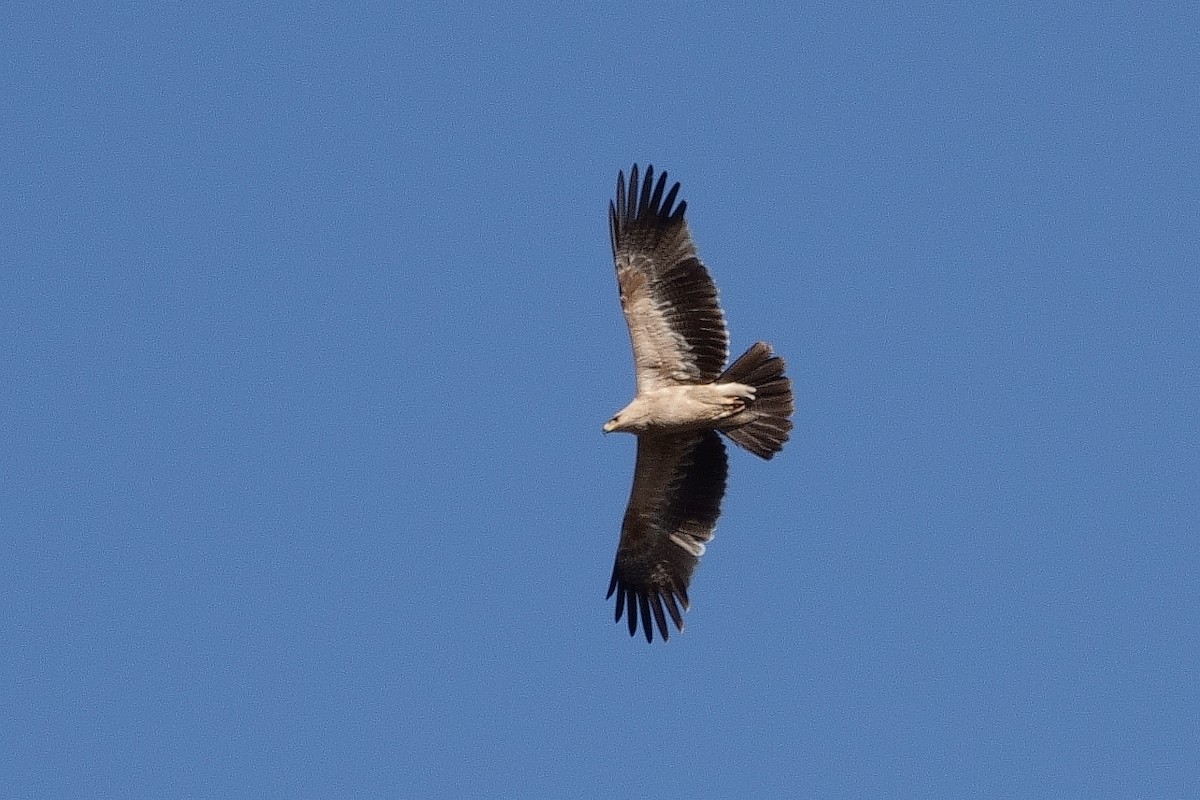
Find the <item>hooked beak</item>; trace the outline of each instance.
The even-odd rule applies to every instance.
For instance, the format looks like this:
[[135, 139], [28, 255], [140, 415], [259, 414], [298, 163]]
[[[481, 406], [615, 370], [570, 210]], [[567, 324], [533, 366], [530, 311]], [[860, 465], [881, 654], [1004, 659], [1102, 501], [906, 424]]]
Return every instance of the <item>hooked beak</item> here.
[[615, 427], [615, 423], [612, 421], [608, 421], [610, 422], [605, 423], [603, 427], [603, 432], [606, 434], [612, 432]]

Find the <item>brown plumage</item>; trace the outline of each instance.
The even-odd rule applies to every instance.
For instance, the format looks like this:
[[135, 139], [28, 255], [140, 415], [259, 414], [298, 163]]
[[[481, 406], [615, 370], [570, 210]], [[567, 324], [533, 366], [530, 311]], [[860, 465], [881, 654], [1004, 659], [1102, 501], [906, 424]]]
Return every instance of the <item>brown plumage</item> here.
[[608, 594], [616, 593], [616, 620], [625, 615], [632, 636], [640, 623], [647, 641], [652, 641], [655, 625], [664, 641], [669, 637], [668, 617], [680, 632], [684, 627], [682, 612], [689, 608], [688, 586], [707, 542], [712, 539], [726, 485], [727, 457], [717, 430], [750, 452], [768, 460], [783, 447], [792, 426], [793, 399], [783, 360], [759, 341], [723, 372], [728, 355], [728, 335], [716, 288], [698, 256], [685, 219], [686, 201], [675, 205], [679, 183], [666, 192], [666, 172], [655, 182], [652, 166], [641, 182], [636, 164], [631, 171], [627, 194], [623, 172], [619, 174], [615, 201], [610, 204], [610, 228], [620, 296], [634, 351], [637, 396], [603, 428], [607, 431], [627, 431], [639, 436], [634, 478]]

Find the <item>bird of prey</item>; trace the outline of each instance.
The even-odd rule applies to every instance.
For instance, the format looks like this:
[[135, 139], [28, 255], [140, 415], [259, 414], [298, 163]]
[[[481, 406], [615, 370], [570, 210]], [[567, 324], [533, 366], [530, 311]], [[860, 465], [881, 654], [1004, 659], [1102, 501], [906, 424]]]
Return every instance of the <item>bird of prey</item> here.
[[790, 380], [784, 375], [785, 363], [765, 342], [756, 343], [726, 369], [728, 333], [713, 281], [699, 258], [684, 216], [687, 202], [676, 203], [679, 182], [666, 193], [667, 173], [660, 174], [656, 183], [651, 165], [640, 182], [637, 164], [633, 165], [627, 191], [623, 172], [618, 175], [615, 201], [609, 203], [611, 240], [621, 302], [632, 342], [636, 376], [636, 397], [603, 426], [605, 432], [626, 431], [638, 437], [633, 482], [607, 597], [616, 593], [615, 620], [626, 614], [630, 636], [636, 635], [639, 620], [648, 643], [653, 640], [654, 623], [664, 641], [669, 638], [668, 616], [681, 633], [684, 627], [681, 611], [689, 609], [688, 584], [708, 541], [712, 539], [725, 489], [727, 473], [726, 451], [718, 432], [763, 459], [770, 459], [788, 439], [794, 405]]

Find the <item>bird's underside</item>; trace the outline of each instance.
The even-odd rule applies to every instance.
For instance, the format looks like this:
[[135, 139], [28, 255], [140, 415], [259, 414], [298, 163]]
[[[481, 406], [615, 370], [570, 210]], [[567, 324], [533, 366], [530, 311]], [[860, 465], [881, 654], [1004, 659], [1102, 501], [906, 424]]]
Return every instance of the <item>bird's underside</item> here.
[[608, 423], [612, 428], [637, 434], [653, 434], [658, 435], [716, 428], [720, 422], [733, 416], [744, 410], [755, 400], [756, 388], [742, 383], [710, 383], [706, 384], [684, 384], [658, 387], [638, 394], [633, 401], [614, 417], [618, 424]]
[[678, 182], [664, 196], [666, 173], [654, 181], [652, 166], [640, 183], [636, 164], [631, 172], [627, 195], [623, 173], [618, 178], [616, 200], [610, 204], [610, 229], [621, 300], [633, 345], [637, 390], [636, 398], [604, 426], [605, 431], [628, 431], [638, 436], [636, 469], [608, 594], [616, 593], [616, 619], [626, 616], [631, 636], [636, 634], [639, 621], [648, 642], [655, 626], [665, 641], [669, 636], [668, 618], [682, 632], [690, 579], [714, 531], [726, 485], [727, 456], [719, 433], [766, 460], [774, 456], [788, 439], [793, 405], [790, 381], [784, 375], [785, 364], [766, 343], [758, 342], [726, 369], [728, 335], [715, 286], [698, 257], [684, 217], [686, 202], [675, 204]]

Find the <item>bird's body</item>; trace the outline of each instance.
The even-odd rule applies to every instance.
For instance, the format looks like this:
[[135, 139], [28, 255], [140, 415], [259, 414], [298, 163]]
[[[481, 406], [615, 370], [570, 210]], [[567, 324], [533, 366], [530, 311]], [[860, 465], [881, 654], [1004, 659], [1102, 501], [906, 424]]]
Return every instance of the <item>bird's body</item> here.
[[793, 401], [790, 382], [784, 375], [784, 363], [764, 342], [757, 343], [725, 370], [729, 337], [714, 284], [698, 257], [684, 218], [686, 203], [675, 204], [679, 183], [664, 196], [666, 173], [654, 184], [652, 166], [640, 185], [637, 165], [631, 171], [628, 196], [623, 173], [618, 178], [616, 201], [610, 204], [610, 228], [620, 294], [634, 353], [637, 388], [635, 399], [603, 427], [606, 432], [623, 431], [638, 435], [637, 463], [608, 596], [617, 593], [616, 618], [627, 615], [630, 634], [635, 634], [639, 617], [647, 640], [652, 641], [654, 622], [664, 640], [670, 635], [666, 615], [682, 631], [689, 581], [718, 520], [727, 474], [727, 456], [718, 431], [751, 452], [767, 460], [782, 448], [792, 426]]
[[605, 432], [622, 431], [638, 434], [666, 434], [715, 428], [719, 422], [740, 412], [755, 398], [755, 387], [737, 383], [714, 383], [709, 384], [684, 384], [659, 387], [640, 393], [605, 426]]

